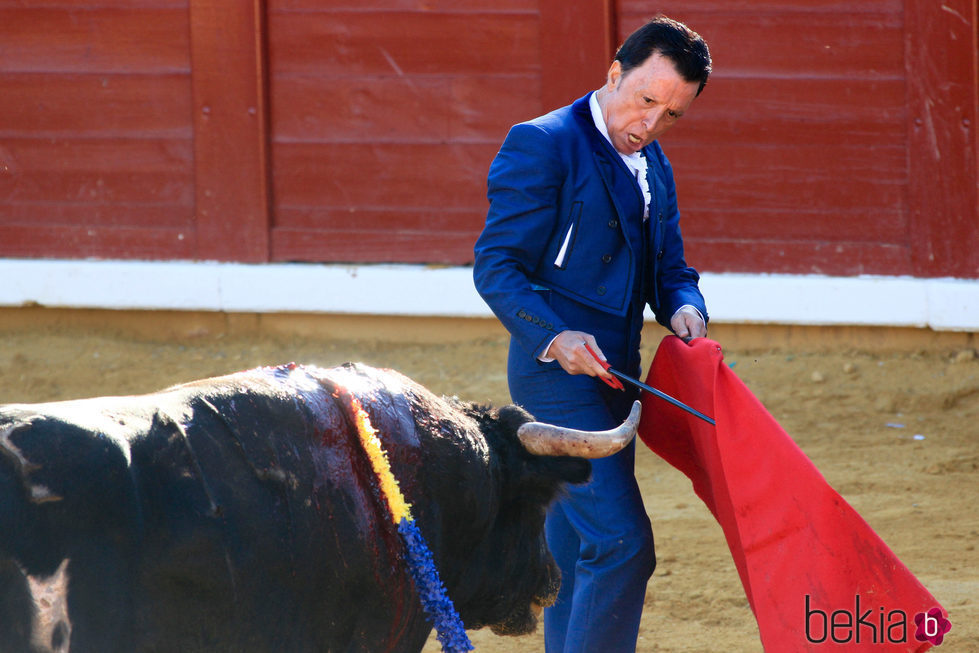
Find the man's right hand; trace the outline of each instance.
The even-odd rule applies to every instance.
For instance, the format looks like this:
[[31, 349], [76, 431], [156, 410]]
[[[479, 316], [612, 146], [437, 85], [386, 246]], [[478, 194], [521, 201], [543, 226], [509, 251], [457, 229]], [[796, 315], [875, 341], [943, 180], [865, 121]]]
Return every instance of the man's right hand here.
[[606, 358], [592, 335], [584, 332], [567, 330], [560, 333], [551, 343], [544, 355], [547, 358], [557, 360], [561, 367], [571, 375], [585, 374], [609, 379], [613, 378], [586, 349], [586, 344], [595, 352], [602, 361], [606, 361]]

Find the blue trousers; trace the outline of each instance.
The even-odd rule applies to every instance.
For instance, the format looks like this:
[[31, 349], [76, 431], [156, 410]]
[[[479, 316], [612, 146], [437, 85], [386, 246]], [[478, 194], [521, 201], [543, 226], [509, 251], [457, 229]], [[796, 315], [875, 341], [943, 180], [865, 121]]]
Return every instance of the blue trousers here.
[[[563, 576], [558, 601], [544, 612], [546, 653], [614, 653], [635, 651], [647, 582], [655, 566], [653, 535], [634, 474], [635, 442], [615, 456], [592, 461], [592, 479], [583, 486], [569, 486], [566, 494], [550, 507], [546, 522], [546, 540]], [[618, 425], [626, 416], [637, 394], [608, 388], [600, 380], [587, 376], [571, 376], [556, 363], [539, 364], [512, 343], [508, 370], [511, 397], [541, 421], [588, 430], [604, 430]]]

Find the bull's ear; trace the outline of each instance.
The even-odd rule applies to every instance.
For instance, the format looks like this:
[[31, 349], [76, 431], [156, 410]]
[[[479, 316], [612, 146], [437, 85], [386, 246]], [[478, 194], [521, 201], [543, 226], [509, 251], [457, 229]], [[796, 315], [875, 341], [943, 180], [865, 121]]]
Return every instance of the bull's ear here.
[[542, 456], [531, 454], [516, 439], [516, 431], [524, 424], [533, 421], [533, 417], [524, 409], [515, 405], [506, 405], [497, 410], [497, 418], [501, 431], [507, 433], [509, 442], [514, 444], [521, 467], [527, 476], [524, 481], [534, 484], [533, 478], [537, 477], [542, 481], [560, 482], [578, 484], [586, 482], [590, 478], [591, 466], [587, 459], [565, 456]]

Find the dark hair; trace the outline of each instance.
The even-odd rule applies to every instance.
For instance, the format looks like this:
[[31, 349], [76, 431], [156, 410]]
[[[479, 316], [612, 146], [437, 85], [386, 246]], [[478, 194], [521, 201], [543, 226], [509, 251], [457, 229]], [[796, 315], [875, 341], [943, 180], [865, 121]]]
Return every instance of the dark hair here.
[[708, 46], [701, 36], [682, 23], [662, 15], [658, 15], [631, 34], [619, 48], [614, 58], [620, 62], [623, 74], [643, 64], [652, 54], [657, 53], [672, 61], [681, 77], [688, 82], [699, 82], [698, 96], [703, 89], [711, 72], [711, 60]]

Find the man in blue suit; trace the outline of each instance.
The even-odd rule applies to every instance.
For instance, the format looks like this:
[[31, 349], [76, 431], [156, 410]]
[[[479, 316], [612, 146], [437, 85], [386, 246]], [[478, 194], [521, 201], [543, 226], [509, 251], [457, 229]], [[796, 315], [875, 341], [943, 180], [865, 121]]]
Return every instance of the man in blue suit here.
[[[618, 425], [628, 413], [636, 391], [613, 390], [600, 381], [611, 376], [587, 351], [586, 344], [615, 368], [638, 377], [640, 370], [639, 349], [644, 307], [648, 303], [658, 321], [682, 338], [705, 337], [707, 314], [696, 271], [685, 263], [672, 168], [656, 140], [684, 115], [707, 81], [712, 63], [704, 40], [679, 22], [660, 16], [633, 33], [618, 50], [603, 86], [568, 106], [512, 128], [490, 168], [488, 179], [489, 210], [485, 227], [476, 244], [474, 278], [478, 291], [511, 334], [507, 376], [512, 399], [544, 422], [597, 431]], [[546, 525], [547, 541], [562, 572], [562, 587], [556, 604], [545, 611], [545, 640], [548, 653], [635, 651], [646, 585], [655, 565], [652, 533], [634, 475], [634, 444], [617, 455], [594, 461], [591, 482], [572, 489], [549, 509]]]

